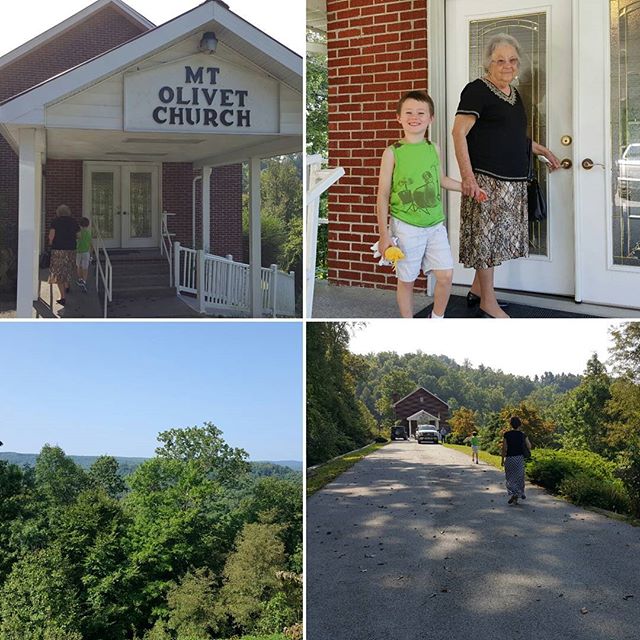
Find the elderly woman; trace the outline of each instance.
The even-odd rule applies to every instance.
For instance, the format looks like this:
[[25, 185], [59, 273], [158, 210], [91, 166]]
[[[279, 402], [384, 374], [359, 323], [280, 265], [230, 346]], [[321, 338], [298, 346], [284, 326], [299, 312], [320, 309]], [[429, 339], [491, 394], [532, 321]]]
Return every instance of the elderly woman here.
[[76, 238], [79, 231], [78, 221], [71, 217], [71, 211], [67, 205], [61, 204], [56, 211], [56, 217], [53, 221], [49, 233], [49, 244], [51, 248], [51, 257], [49, 282], [57, 284], [60, 294], [59, 304], [64, 306], [66, 302], [65, 293], [69, 290], [70, 284], [76, 273]]
[[531, 444], [527, 436], [520, 429], [521, 425], [521, 421], [516, 415], [510, 419], [511, 430], [506, 432], [503, 437], [501, 456], [501, 463], [505, 470], [506, 486], [509, 497], [508, 504], [517, 504], [519, 498], [525, 500], [525, 447], [529, 452], [531, 449]]
[[[527, 185], [529, 154], [526, 113], [519, 92], [511, 85], [520, 67], [520, 46], [516, 39], [506, 34], [500, 34], [491, 38], [486, 47], [484, 60], [485, 76], [470, 83], [463, 89], [454, 122], [453, 137], [456, 156], [462, 180], [462, 194], [460, 241], [460, 261], [468, 268], [474, 268], [476, 272], [467, 300], [469, 306], [479, 305], [479, 315], [483, 317], [505, 318], [509, 317], [498, 303], [494, 289], [494, 268], [506, 260], [528, 256], [528, 230]], [[532, 142], [533, 153], [548, 158], [550, 171], [560, 167], [559, 161], [553, 153], [537, 142]], [[490, 196], [484, 202], [478, 202], [482, 189]]]

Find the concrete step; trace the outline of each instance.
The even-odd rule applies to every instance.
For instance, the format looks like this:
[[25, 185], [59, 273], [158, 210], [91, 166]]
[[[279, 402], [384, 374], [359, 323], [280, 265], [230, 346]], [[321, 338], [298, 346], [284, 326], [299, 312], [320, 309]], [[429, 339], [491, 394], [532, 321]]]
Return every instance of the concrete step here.
[[175, 289], [166, 285], [152, 285], [140, 286], [133, 284], [129, 286], [114, 287], [112, 294], [113, 300], [121, 300], [125, 298], [129, 299], [138, 298], [144, 298], [145, 296], [164, 297], [170, 297], [176, 295]]
[[120, 290], [128, 287], [143, 288], [157, 286], [169, 287], [170, 282], [169, 273], [147, 273], [143, 274], [137, 273], [115, 274], [114, 272], [112, 281], [114, 290]]

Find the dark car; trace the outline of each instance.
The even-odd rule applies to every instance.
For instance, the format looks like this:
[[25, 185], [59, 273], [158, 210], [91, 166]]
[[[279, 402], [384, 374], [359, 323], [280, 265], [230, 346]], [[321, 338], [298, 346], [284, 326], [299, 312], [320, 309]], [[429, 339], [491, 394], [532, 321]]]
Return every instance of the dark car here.
[[419, 426], [417, 431], [416, 436], [418, 443], [433, 443], [438, 444], [440, 441], [440, 434], [436, 427], [428, 425]]
[[408, 440], [408, 435], [405, 426], [392, 426], [391, 429], [391, 440], [395, 440], [396, 438], [400, 439]]

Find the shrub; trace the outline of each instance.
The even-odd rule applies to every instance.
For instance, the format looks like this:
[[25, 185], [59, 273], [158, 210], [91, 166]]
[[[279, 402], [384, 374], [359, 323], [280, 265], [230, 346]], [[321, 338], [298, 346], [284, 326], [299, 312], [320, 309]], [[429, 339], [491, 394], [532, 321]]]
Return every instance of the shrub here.
[[600, 479], [589, 476], [583, 473], [579, 473], [575, 475], [568, 475], [559, 483], [559, 493], [575, 504], [580, 505], [593, 506], [621, 513], [628, 513], [630, 509], [630, 502], [628, 494], [621, 482], [617, 480]]
[[602, 481], [614, 481], [615, 464], [606, 460], [597, 454], [588, 451], [570, 450], [559, 450], [539, 449], [532, 451], [532, 459], [527, 465], [527, 476], [533, 482], [541, 485], [553, 492], [558, 492], [561, 483], [567, 476], [574, 476], [582, 474], [588, 477]]
[[636, 438], [630, 442], [626, 450], [620, 454], [618, 466], [614, 474], [622, 480], [629, 495], [631, 503], [631, 510], [635, 516], [640, 517], [640, 438]]

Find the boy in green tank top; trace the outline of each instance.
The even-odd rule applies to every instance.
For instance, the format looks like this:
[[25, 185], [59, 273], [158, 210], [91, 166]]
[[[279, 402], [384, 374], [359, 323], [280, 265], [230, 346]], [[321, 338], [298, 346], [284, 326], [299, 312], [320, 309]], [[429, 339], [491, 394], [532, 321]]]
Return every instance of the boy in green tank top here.
[[76, 236], [76, 262], [78, 279], [76, 283], [85, 293], [87, 290], [86, 283], [90, 261], [90, 254], [92, 243], [90, 225], [90, 220], [83, 216], [79, 221], [80, 230]]
[[[392, 243], [392, 237], [398, 238], [398, 246], [406, 257], [396, 263], [398, 308], [402, 317], [413, 318], [413, 287], [421, 269], [426, 274], [432, 270], [436, 280], [431, 318], [438, 319], [443, 318], [450, 294], [453, 272], [453, 260], [444, 222], [441, 188], [460, 192], [462, 183], [442, 174], [437, 147], [424, 137], [434, 117], [434, 102], [426, 92], [410, 91], [401, 98], [397, 107], [397, 119], [403, 129], [404, 137], [386, 149], [382, 156], [377, 195], [377, 213], [379, 237], [378, 250], [382, 255]], [[391, 229], [387, 224], [391, 215]], [[485, 199], [486, 195], [483, 191], [480, 198]]]

